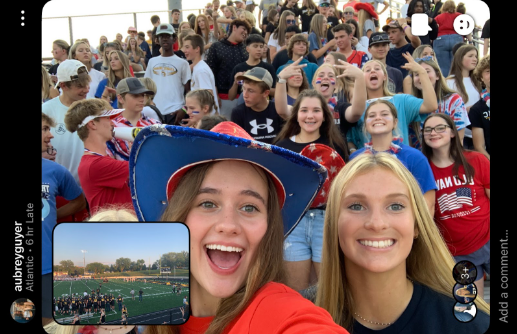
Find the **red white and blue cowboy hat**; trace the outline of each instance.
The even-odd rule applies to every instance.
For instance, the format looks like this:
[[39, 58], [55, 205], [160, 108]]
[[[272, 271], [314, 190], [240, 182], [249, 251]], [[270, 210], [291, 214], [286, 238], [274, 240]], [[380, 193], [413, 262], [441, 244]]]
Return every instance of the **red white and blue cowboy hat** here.
[[246, 161], [262, 168], [271, 176], [276, 187], [282, 212], [285, 237], [291, 232], [304, 214], [310, 207], [327, 178], [327, 169], [314, 161], [299, 154], [277, 146], [255, 141], [237, 124], [230, 122], [222, 122], [209, 131], [170, 125], [154, 125], [143, 128], [136, 137], [132, 147], [129, 161], [130, 175], [130, 187], [135, 211], [140, 221], [159, 221], [162, 214], [183, 175], [193, 166], [214, 161], [229, 160], [237, 160]]

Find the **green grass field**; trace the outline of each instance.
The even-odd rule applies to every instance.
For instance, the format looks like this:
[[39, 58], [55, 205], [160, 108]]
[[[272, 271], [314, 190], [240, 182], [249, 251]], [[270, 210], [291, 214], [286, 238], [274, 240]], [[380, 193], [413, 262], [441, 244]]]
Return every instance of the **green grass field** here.
[[[152, 283], [152, 279], [148, 278], [145, 284], [142, 279], [135, 282], [125, 282], [121, 279], [110, 279], [108, 283], [102, 283], [101, 294], [113, 294], [116, 298], [120, 294], [123, 299], [123, 304], [127, 306], [129, 318], [139, 315], [172, 308], [182, 306], [183, 297], [189, 295], [189, 288], [183, 286], [181, 295], [173, 294], [171, 285]], [[85, 290], [90, 294], [92, 289], [97, 289], [101, 280], [97, 279], [93, 280], [90, 279], [86, 281], [54, 281], [53, 295], [57, 298], [63, 295], [78, 294], [81, 298]], [[106, 313], [106, 322], [117, 320], [121, 320], [121, 312], [118, 311], [118, 305], [115, 301], [115, 309]], [[81, 317], [81, 323], [97, 323], [100, 318], [100, 314], [92, 314], [89, 319], [84, 313]], [[55, 318], [58, 322], [66, 323], [72, 320], [73, 316], [56, 313]], [[138, 293], [141, 287], [143, 291], [143, 301], [139, 302]], [[135, 291], [135, 300], [132, 300], [130, 292], [133, 288]], [[172, 278], [168, 282], [175, 282]]]
[[[145, 271], [140, 271], [122, 272], [124, 273], [117, 272], [109, 273], [97, 274], [96, 277], [119, 277], [123, 276], [127, 277], [136, 276], [162, 276], [166, 277], [168, 275], [164, 274], [159, 274], [159, 270], [149, 270], [151, 271], [143, 270]], [[189, 270], [187, 269], [175, 269], [175, 275], [177, 276], [181, 276], [185, 277], [189, 276]], [[174, 275], [174, 272], [171, 272], [170, 276]]]

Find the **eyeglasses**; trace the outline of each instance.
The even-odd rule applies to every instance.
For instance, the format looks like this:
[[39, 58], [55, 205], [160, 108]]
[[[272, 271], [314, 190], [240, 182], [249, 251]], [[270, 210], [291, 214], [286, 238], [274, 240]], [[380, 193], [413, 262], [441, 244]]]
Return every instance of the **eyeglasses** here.
[[57, 153], [57, 149], [53, 147], [48, 147], [46, 151], [48, 153], [46, 154], [53, 155]]
[[286, 22], [288, 25], [291, 24], [293, 25], [297, 22], [295, 20], [286, 20]]
[[426, 135], [430, 135], [431, 134], [433, 130], [437, 133], [441, 133], [445, 132], [447, 127], [451, 127], [450, 126], [442, 124], [441, 124], [434, 127], [426, 127], [423, 129], [423, 133]]
[[353, 12], [344, 12], [344, 15], [352, 15], [355, 13]]

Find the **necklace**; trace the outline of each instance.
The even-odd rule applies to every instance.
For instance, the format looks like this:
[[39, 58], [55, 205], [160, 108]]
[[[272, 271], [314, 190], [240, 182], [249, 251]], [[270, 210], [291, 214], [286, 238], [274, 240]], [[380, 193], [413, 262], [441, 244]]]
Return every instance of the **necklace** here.
[[358, 314], [359, 313], [354, 312], [355, 315], [364, 321], [368, 322], [369, 323], [377, 325], [388, 326], [392, 324], [393, 323], [383, 323], [371, 321], [364, 318]]
[[[386, 323], [371, 321], [364, 318], [357, 313], [355, 311], [354, 314], [362, 320], [372, 324], [384, 326], [389, 326], [393, 324], [394, 323]], [[407, 281], [408, 279], [411, 283], [415, 283], [414, 282], [411, 278], [407, 277]]]

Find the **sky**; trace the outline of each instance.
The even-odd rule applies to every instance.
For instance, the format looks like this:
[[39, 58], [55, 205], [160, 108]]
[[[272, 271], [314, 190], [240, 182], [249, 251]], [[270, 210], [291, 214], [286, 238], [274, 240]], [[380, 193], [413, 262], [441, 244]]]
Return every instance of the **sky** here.
[[165, 253], [174, 252], [189, 251], [189, 234], [188, 229], [185, 225], [178, 223], [113, 223], [105, 222], [99, 223], [89, 222], [87, 223], [64, 223], [56, 225], [53, 235], [54, 265], [58, 265], [61, 260], [72, 260], [76, 266], [83, 267], [83, 254], [81, 250], [87, 251], [84, 256], [86, 263], [99, 262], [107, 265], [114, 264], [117, 258], [129, 258], [133, 261], [144, 259], [146, 266], [151, 265]]
[[[42, 57], [51, 57], [52, 41], [60, 38], [70, 43], [70, 36], [67, 16], [79, 16], [103, 14], [124, 13], [129, 14], [72, 18], [73, 39], [87, 38], [95, 49], [98, 45], [100, 37], [104, 34], [110, 42], [115, 39], [116, 34], [120, 33], [127, 37], [127, 28], [134, 25], [138, 31], [145, 32], [153, 28], [150, 22], [150, 16], [155, 15], [160, 16], [162, 22], [169, 22], [168, 0], [89, 0], [85, 1], [73, 0], [51, 0], [44, 5], [42, 12]], [[480, 0], [455, 0], [456, 4], [462, 1], [466, 5], [467, 13], [473, 17], [477, 25], [482, 27], [489, 16], [488, 6]], [[184, 20], [191, 13], [198, 14], [197, 9], [203, 8], [211, 0], [190, 0], [182, 2]], [[389, 10], [381, 15], [381, 21], [386, 20]], [[339, 1], [340, 10], [346, 1]], [[132, 13], [136, 13], [136, 23]], [[258, 6], [260, 0], [254, 0]], [[255, 9], [256, 17], [259, 9]]]

